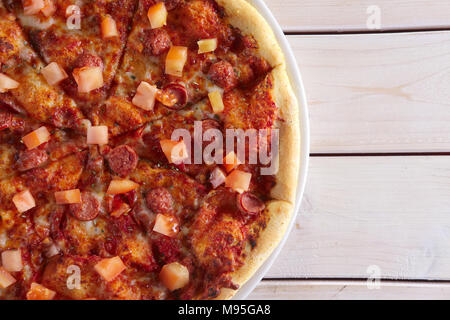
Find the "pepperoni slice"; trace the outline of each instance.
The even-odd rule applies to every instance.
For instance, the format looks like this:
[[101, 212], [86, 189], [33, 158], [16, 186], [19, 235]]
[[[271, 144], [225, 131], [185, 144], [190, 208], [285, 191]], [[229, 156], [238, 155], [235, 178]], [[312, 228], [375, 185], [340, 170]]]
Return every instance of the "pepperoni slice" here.
[[138, 161], [138, 156], [132, 148], [127, 145], [121, 145], [112, 150], [107, 156], [107, 159], [110, 167], [113, 172], [122, 177], [126, 177], [128, 175], [137, 167]]
[[229, 90], [235, 87], [238, 83], [238, 79], [233, 67], [229, 62], [225, 61], [220, 61], [215, 63], [211, 66], [209, 70], [208, 75], [212, 81], [218, 85], [226, 90]]
[[144, 54], [152, 56], [158, 56], [169, 50], [172, 44], [169, 34], [163, 29], [159, 28], [157, 29], [145, 30], [143, 33], [143, 38]]
[[258, 197], [253, 194], [249, 192], [245, 192], [243, 193], [238, 195], [237, 198], [237, 203], [238, 207], [241, 211], [241, 212], [252, 215], [255, 215], [264, 210], [265, 206], [264, 202], [259, 199]]
[[17, 163], [16, 161], [16, 166], [19, 171], [25, 171], [38, 167], [47, 161], [49, 157], [46, 151], [39, 149], [31, 149], [33, 150], [28, 150], [22, 151], [19, 153]]
[[100, 204], [98, 200], [89, 192], [81, 192], [81, 198], [82, 202], [78, 204], [70, 204], [69, 207], [70, 213], [77, 219], [83, 221], [89, 221], [94, 219], [98, 216], [100, 208]]
[[185, 107], [188, 101], [188, 93], [186, 88], [184, 85], [177, 83], [170, 83], [162, 88], [161, 93], [160, 100], [167, 108], [175, 110], [179, 110]]
[[154, 213], [159, 214], [173, 214], [174, 209], [173, 208], [173, 199], [169, 191], [165, 188], [156, 188], [148, 192], [146, 196], [146, 201], [147, 205]]

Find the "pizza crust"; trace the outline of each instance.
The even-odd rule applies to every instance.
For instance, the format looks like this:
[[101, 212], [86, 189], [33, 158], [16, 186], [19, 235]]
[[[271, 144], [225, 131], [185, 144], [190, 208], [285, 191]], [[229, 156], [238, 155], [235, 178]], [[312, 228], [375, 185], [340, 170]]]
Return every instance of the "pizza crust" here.
[[[256, 246], [253, 250], [249, 250], [241, 268], [232, 274], [233, 282], [241, 286], [249, 280], [279, 244], [286, 232], [293, 213], [297, 188], [300, 163], [300, 141], [299, 106], [287, 74], [285, 58], [272, 30], [268, 24], [255, 8], [244, 0], [215, 0], [218, 4], [224, 8], [228, 21], [244, 33], [253, 35], [259, 46], [259, 54], [269, 62], [273, 68], [272, 73], [274, 81], [274, 87], [272, 93], [275, 102], [279, 109], [279, 116], [281, 120], [276, 123], [276, 127], [280, 130], [279, 163], [279, 170], [276, 176], [276, 184], [271, 192], [271, 196], [274, 200], [267, 203], [265, 211], [269, 218], [267, 226], [259, 235]], [[237, 291], [223, 288], [221, 293], [216, 299], [230, 299]]]

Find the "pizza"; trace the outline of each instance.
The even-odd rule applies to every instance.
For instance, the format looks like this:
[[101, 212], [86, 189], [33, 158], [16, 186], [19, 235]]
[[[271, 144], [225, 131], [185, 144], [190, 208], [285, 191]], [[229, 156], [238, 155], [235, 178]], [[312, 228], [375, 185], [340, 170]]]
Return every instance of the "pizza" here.
[[281, 241], [293, 214], [299, 165], [300, 140], [297, 102], [287, 75], [285, 59], [271, 29], [254, 7], [242, 0], [2, 0], [0, 7], [0, 299], [50, 300], [54, 299], [95, 300], [229, 299], [253, 275]]

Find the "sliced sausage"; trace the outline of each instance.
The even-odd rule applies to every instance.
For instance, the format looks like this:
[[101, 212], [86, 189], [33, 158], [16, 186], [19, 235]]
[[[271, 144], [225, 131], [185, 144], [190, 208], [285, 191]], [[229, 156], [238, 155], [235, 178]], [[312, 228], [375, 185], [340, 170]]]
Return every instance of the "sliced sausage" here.
[[89, 221], [94, 219], [98, 216], [100, 208], [100, 204], [98, 200], [89, 192], [81, 192], [81, 198], [82, 202], [78, 204], [70, 204], [69, 207], [70, 213], [77, 219], [83, 221]]
[[88, 53], [83, 53], [75, 60], [73, 68], [94, 67], [99, 67], [104, 68], [104, 66], [102, 58], [97, 55], [92, 54]]
[[213, 64], [210, 68], [208, 74], [209, 78], [216, 84], [226, 90], [230, 90], [236, 86], [238, 82], [237, 76], [232, 65], [226, 61], [220, 61]]
[[173, 206], [173, 199], [169, 191], [165, 188], [157, 188], [149, 191], [146, 196], [146, 201], [147, 205], [154, 213], [159, 214], [173, 214], [174, 209]]
[[19, 171], [25, 171], [38, 167], [47, 161], [49, 157], [46, 151], [39, 149], [31, 149], [33, 150], [28, 150], [22, 151], [19, 153], [17, 163], [16, 161], [16, 166]]
[[144, 54], [150, 55], [152, 56], [156, 56], [160, 55], [168, 50], [171, 46], [171, 40], [169, 34], [163, 29], [159, 28], [157, 29], [145, 30], [143, 38]]
[[184, 85], [177, 83], [170, 83], [162, 88], [160, 97], [159, 98], [160, 102], [164, 104], [167, 108], [175, 110], [179, 110], [185, 107], [188, 101], [188, 93], [186, 88]]
[[110, 167], [113, 172], [122, 177], [129, 175], [136, 167], [138, 163], [138, 156], [132, 148], [127, 145], [121, 145], [112, 150], [107, 156], [107, 159]]
[[263, 210], [264, 210], [265, 206], [264, 202], [260, 200], [257, 196], [249, 192], [245, 192], [243, 193], [238, 195], [237, 198], [237, 205], [241, 212], [248, 214], [253, 215], [257, 214]]

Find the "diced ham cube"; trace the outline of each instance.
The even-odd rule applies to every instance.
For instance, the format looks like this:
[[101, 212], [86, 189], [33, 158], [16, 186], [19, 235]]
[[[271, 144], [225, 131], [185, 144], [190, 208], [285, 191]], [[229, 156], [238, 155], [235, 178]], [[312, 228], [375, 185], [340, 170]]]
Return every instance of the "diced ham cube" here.
[[0, 93], [4, 93], [8, 91], [9, 90], [18, 88], [20, 84], [19, 83], [8, 76], [2, 73], [0, 73]]
[[164, 265], [159, 275], [161, 282], [171, 291], [173, 291], [185, 287], [189, 282], [189, 271], [187, 267], [177, 262], [174, 262], [169, 264]]
[[180, 164], [184, 162], [185, 160], [189, 158], [189, 156], [187, 150], [186, 145], [183, 140], [179, 142], [177, 142], [170, 140], [165, 139], [160, 141], [161, 148], [166, 157], [170, 164], [171, 163], [176, 164]]
[[224, 109], [224, 105], [221, 93], [219, 91], [215, 91], [208, 94], [208, 95], [213, 111], [216, 114], [221, 113]]
[[126, 193], [135, 189], [139, 187], [139, 184], [138, 184], [133, 181], [126, 179], [122, 179], [124, 180], [113, 180], [111, 181], [107, 191], [107, 194], [114, 194], [112, 195]]
[[228, 174], [230, 172], [239, 165], [239, 160], [235, 152], [232, 151], [226, 155], [223, 160], [224, 164], [223, 164]]
[[155, 103], [156, 96], [158, 92], [157, 88], [144, 81], [142, 81], [138, 87], [137, 90], [136, 94], [131, 102], [138, 107], [142, 108], [144, 110], [148, 111], [153, 110]]
[[80, 68], [73, 69], [73, 76], [78, 86], [78, 93], [88, 93], [94, 90], [101, 88], [104, 84], [103, 76], [103, 72], [101, 67], [84, 67]]
[[79, 189], [72, 189], [74, 190], [70, 190], [55, 192], [55, 199], [57, 204], [68, 204], [81, 203], [81, 194]]
[[23, 4], [24, 14], [27, 15], [33, 15], [39, 13], [43, 8], [44, 10], [45, 6], [44, 0], [23, 0]]
[[104, 279], [104, 280], [108, 282], [113, 280], [121, 273], [126, 269], [126, 267], [119, 256], [116, 256], [116, 257], [104, 259], [97, 263], [94, 267], [94, 268]]
[[2, 267], [0, 267], [0, 288], [2, 288], [4, 289], [8, 287], [16, 282], [16, 279], [7, 271]]
[[44, 68], [41, 71], [44, 77], [49, 84], [53, 86], [57, 84], [68, 77], [68, 76], [64, 69], [61, 68], [56, 62], [52, 62]]
[[25, 212], [35, 207], [36, 205], [35, 201], [32, 195], [29, 190], [25, 190], [15, 195], [12, 200], [16, 207], [20, 214], [21, 213]]
[[102, 35], [104, 39], [108, 38], [115, 37], [119, 36], [119, 34], [115, 20], [110, 16], [106, 16], [102, 21], [101, 25]]
[[106, 126], [92, 126], [87, 128], [87, 144], [98, 145], [106, 145], [108, 142], [108, 127]]
[[212, 38], [214, 39], [206, 39], [198, 41], [199, 50], [198, 51], [199, 54], [211, 52], [214, 52], [217, 48], [218, 42], [217, 38]]
[[44, 8], [41, 9], [41, 12], [47, 17], [49, 17], [53, 15], [56, 11], [56, 7], [53, 1], [54, 0], [44, 0]]
[[160, 233], [169, 237], [175, 237], [178, 233], [179, 229], [178, 228], [178, 224], [175, 218], [174, 217], [170, 217], [162, 214], [157, 214], [153, 231]]
[[244, 193], [242, 192], [248, 191], [249, 188], [252, 175], [251, 173], [246, 172], [238, 170], [234, 170], [231, 174], [227, 176], [225, 183], [226, 187], [228, 187], [239, 193]]
[[20, 249], [16, 250], [9, 250], [2, 252], [1, 256], [2, 264], [3, 267], [6, 271], [11, 272], [18, 272], [22, 270], [23, 266], [22, 262], [22, 258]]
[[55, 297], [56, 293], [56, 292], [45, 287], [40, 284], [33, 282], [31, 285], [30, 290], [26, 293], [27, 300], [51, 300]]
[[167, 55], [166, 60], [165, 69], [165, 73], [173, 76], [180, 77], [183, 75], [183, 71], [186, 61], [187, 61], [188, 47], [174, 46], [170, 48], [170, 49]]
[[39, 128], [30, 133], [23, 137], [22, 138], [23, 143], [24, 143], [28, 150], [34, 149], [44, 143], [48, 142], [50, 139], [50, 133], [46, 127], [44, 126], [43, 126]]
[[166, 26], [168, 13], [166, 8], [164, 2], [160, 2], [156, 4], [149, 8], [148, 13], [147, 15], [151, 25], [152, 29], [160, 28], [161, 27], [165, 25]]
[[215, 168], [212, 172], [210, 176], [210, 182], [214, 189], [225, 183], [226, 177], [225, 173], [219, 168]]

